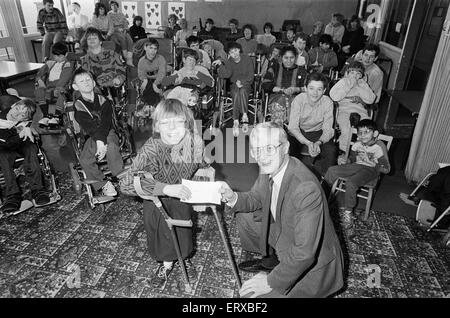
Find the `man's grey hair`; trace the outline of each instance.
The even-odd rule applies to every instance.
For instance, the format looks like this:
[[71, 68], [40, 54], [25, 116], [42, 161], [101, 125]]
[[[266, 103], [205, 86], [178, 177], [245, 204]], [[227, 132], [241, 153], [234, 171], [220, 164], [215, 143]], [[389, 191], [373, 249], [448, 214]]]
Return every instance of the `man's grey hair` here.
[[263, 122], [265, 123], [260, 123], [256, 125], [250, 134], [250, 141], [252, 144], [252, 140], [255, 140], [256, 136], [265, 133], [270, 135], [274, 134], [278, 131], [277, 135], [280, 143], [284, 144], [289, 141], [286, 133], [283, 127], [275, 123], [271, 122]]

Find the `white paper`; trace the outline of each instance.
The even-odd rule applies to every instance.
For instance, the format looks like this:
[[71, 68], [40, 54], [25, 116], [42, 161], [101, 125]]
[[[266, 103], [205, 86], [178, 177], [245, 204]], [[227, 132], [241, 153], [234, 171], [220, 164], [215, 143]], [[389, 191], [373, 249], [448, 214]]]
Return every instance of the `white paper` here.
[[16, 125], [17, 123], [17, 122], [1, 119], [0, 120], [0, 129], [10, 129]]
[[191, 191], [191, 195], [190, 199], [186, 200], [180, 200], [183, 202], [195, 204], [203, 204], [207, 203], [221, 205], [221, 196], [219, 192], [221, 185], [219, 182], [215, 182], [193, 181], [182, 179], [182, 184], [186, 186]]

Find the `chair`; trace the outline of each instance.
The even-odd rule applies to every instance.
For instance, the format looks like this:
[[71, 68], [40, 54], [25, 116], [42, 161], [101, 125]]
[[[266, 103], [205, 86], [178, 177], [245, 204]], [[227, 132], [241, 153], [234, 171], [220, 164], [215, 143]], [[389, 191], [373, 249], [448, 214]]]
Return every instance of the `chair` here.
[[[429, 181], [432, 176], [436, 175], [436, 172], [432, 172], [427, 174], [410, 194], [407, 198], [412, 201], [416, 204], [418, 204], [416, 215], [416, 220], [420, 223], [427, 224], [431, 224], [426, 232], [430, 232], [446, 215], [450, 215], [450, 206], [433, 222], [431, 223], [431, 221], [434, 217], [436, 206], [429, 201], [425, 200], [421, 200], [416, 197], [416, 193], [420, 190], [421, 187], [426, 187]], [[428, 216], [431, 216], [430, 220], [428, 220]]]
[[[363, 220], [366, 221], [368, 220], [372, 203], [377, 187], [379, 183], [380, 177], [373, 180], [360, 188], [357, 194], [357, 198], [361, 198], [366, 200], [366, 205]], [[331, 190], [330, 194], [329, 199], [337, 192], [335, 191], [346, 192], [345, 186], [346, 178], [338, 178], [334, 183]], [[394, 137], [386, 135], [379, 134], [378, 139], [386, 143], [386, 146], [389, 151]], [[356, 133], [356, 129], [352, 129], [353, 135], [357, 134]], [[349, 152], [347, 151], [347, 157]]]

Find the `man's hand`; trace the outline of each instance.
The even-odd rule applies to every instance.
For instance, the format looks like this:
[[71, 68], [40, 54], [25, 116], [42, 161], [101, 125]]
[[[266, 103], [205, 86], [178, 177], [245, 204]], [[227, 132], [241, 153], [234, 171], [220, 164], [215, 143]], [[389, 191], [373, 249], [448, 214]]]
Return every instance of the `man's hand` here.
[[339, 156], [337, 160], [338, 165], [342, 165], [347, 164], [347, 158], [346, 160], [345, 155], [341, 155], [343, 156]]
[[319, 155], [320, 151], [320, 148], [317, 143], [315, 143], [311, 142], [307, 144], [308, 148], [308, 151], [311, 157], [315, 157]]
[[24, 141], [28, 139], [32, 142], [34, 142], [34, 137], [32, 131], [30, 127], [24, 127], [20, 130], [19, 135], [19, 137]]
[[189, 189], [185, 186], [181, 184], [176, 184], [174, 185], [168, 185], [163, 188], [163, 193], [168, 196], [171, 197], [180, 198], [178, 199], [186, 200], [190, 198], [191, 197], [191, 193]]
[[222, 61], [219, 59], [217, 60], [216, 60], [212, 62], [212, 66], [215, 66], [222, 65]]
[[250, 279], [244, 282], [239, 292], [240, 296], [243, 297], [256, 298], [256, 297], [270, 293], [272, 290], [267, 281], [267, 273], [261, 272], [254, 276]]
[[227, 183], [222, 181], [217, 181], [221, 183], [221, 188], [220, 186], [219, 193], [220, 193], [222, 198], [222, 202], [229, 202], [233, 201], [236, 197], [237, 194], [233, 191]]
[[106, 155], [107, 150], [107, 146], [103, 141], [99, 140], [96, 141], [97, 150], [95, 154], [96, 157], [98, 161], [102, 160]]

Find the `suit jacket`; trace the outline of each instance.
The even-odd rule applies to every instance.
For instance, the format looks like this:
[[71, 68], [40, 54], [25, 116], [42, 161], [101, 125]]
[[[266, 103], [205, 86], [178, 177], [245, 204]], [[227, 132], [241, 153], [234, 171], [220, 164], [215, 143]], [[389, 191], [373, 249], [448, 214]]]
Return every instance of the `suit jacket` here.
[[260, 241], [261, 254], [266, 255], [268, 243], [275, 249], [280, 262], [271, 272], [268, 276], [268, 283], [275, 291], [289, 297], [325, 297], [338, 291], [343, 285], [343, 260], [342, 251], [329, 214], [326, 197], [317, 179], [309, 169], [296, 158], [290, 157], [287, 168], [282, 181], [276, 208], [276, 220], [274, 221], [270, 211], [269, 175], [260, 175], [249, 192], [238, 194], [238, 199], [232, 210], [236, 212], [254, 212], [255, 221], [262, 221]]

